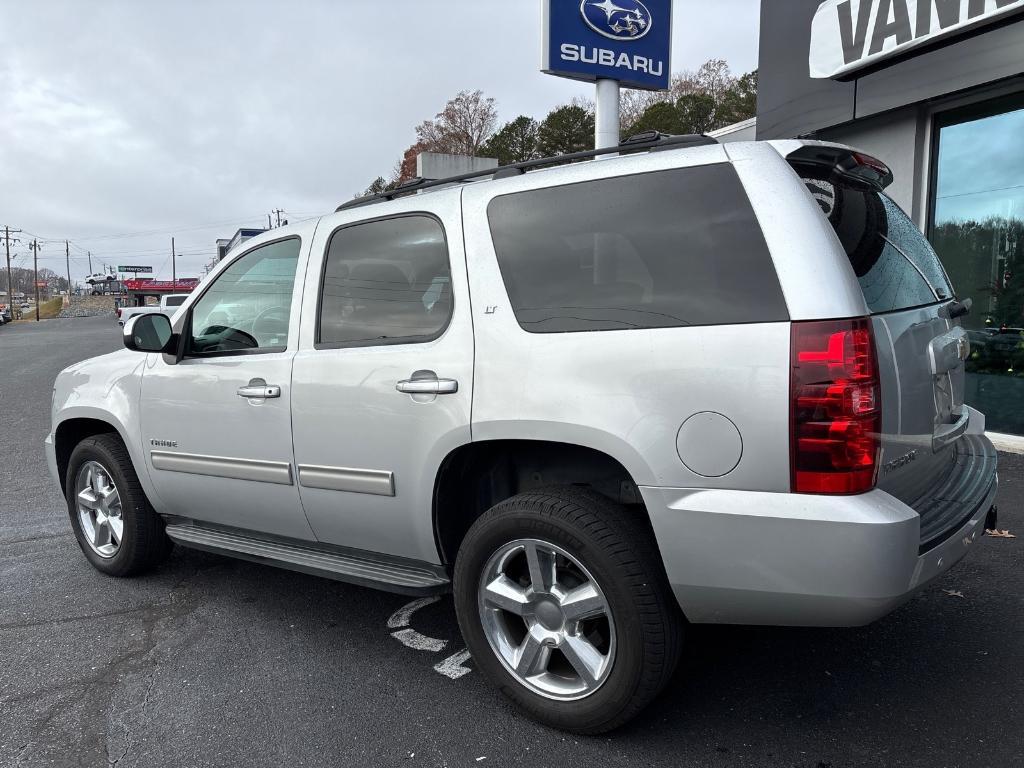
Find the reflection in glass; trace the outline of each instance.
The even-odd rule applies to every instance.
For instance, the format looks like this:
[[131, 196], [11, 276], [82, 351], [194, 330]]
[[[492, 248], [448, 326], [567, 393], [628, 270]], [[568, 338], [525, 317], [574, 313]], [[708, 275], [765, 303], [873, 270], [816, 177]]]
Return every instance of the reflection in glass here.
[[959, 115], [959, 121], [940, 121], [931, 240], [940, 255], [960, 298], [972, 297], [974, 304], [971, 314], [961, 320], [970, 337], [972, 352], [967, 364], [967, 402], [986, 413], [988, 429], [1024, 435], [1024, 221], [1024, 146], [1019, 138], [1024, 135], [1024, 108], [1009, 109], [998, 114]]

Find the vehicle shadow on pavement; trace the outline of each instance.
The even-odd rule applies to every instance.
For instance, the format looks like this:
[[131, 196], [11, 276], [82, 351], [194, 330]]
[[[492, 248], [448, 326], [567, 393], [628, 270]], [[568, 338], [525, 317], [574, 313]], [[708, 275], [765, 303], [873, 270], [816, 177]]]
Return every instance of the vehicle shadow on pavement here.
[[[1018, 641], [1024, 626], [1020, 588], [1021, 551], [987, 539], [980, 543], [978, 552], [888, 616], [864, 628], [806, 628], [691, 626], [681, 664], [670, 686], [645, 714], [612, 736], [614, 740], [654, 747], [655, 743], [697, 739], [724, 756], [730, 753], [790, 760], [799, 765], [937, 765], [988, 764], [987, 754], [1021, 755], [1024, 738], [1018, 723], [1006, 720], [1024, 693], [1021, 676], [1005, 672], [1024, 665], [1024, 646]], [[1016, 567], [1015, 590], [1005, 583], [1008, 568]]]
[[[37, 616], [38, 628], [9, 630], [29, 643], [25, 663], [39, 678], [15, 685], [51, 708], [19, 723], [33, 759], [63, 752], [118, 755], [124, 750], [155, 761], [189, 732], [241, 756], [276, 744], [277, 755], [311, 759], [324, 747], [372, 749], [380, 758], [374, 765], [392, 765], [429, 743], [443, 763], [457, 756], [490, 755], [491, 766], [531, 761], [537, 750], [601, 759], [603, 765], [770, 765], [829, 766], [977, 764], [978, 754], [1020, 755], [1021, 729], [1015, 727], [1012, 702], [1024, 700], [1024, 680], [1005, 671], [1023, 666], [1021, 592], [992, 586], [1021, 571], [1019, 540], [983, 540], [977, 553], [889, 617], [861, 629], [809, 629], [692, 626], [679, 668], [667, 691], [633, 722], [618, 731], [593, 738], [566, 735], [528, 721], [467, 662], [470, 673], [452, 680], [436, 672], [435, 665], [463, 648], [450, 596], [414, 611], [407, 627], [444, 644], [438, 651], [416, 650], [392, 637], [387, 619], [413, 599], [178, 547], [168, 562], [149, 576], [120, 582], [95, 573], [80, 556], [69, 532], [67, 540], [49, 539], [36, 545], [48, 562], [68, 564], [59, 584], [34, 571], [24, 575], [45, 596], [52, 616]], [[46, 648], [86, 646], [100, 636], [113, 653], [101, 668], [93, 655], [49, 662]], [[73, 613], [83, 615], [54, 635], [48, 627], [71, 609], [59, 595], [79, 594]], [[74, 693], [84, 685], [89, 692], [82, 713]], [[113, 713], [109, 722], [89, 720], [96, 711]], [[252, 733], [252, 713], [266, 726]], [[58, 679], [67, 693], [47, 692]], [[109, 679], [101, 691], [89, 680]]]
[[[723, 757], [737, 753], [810, 765], [875, 764], [888, 755], [956, 754], [959, 744], [966, 760], [983, 724], [976, 718], [951, 724], [948, 713], [951, 706], [997, 720], [1004, 704], [1020, 694], [1022, 685], [1000, 671], [999, 648], [1024, 663], [1024, 655], [1009, 636], [997, 595], [983, 590], [998, 563], [984, 555], [968, 561], [888, 617], [866, 627], [841, 629], [709, 626], [689, 626], [685, 652], [669, 689], [632, 723], [609, 735], [578, 741], [615, 744], [630, 751], [657, 752], [695, 739]], [[439, 654], [410, 649], [388, 636], [387, 617], [413, 599], [213, 556], [179, 550], [176, 560], [201, 558], [211, 570], [212, 581], [251, 611], [250, 622], [287, 628], [311, 654], [324, 647], [317, 637], [329, 632], [334, 651], [347, 644], [360, 649], [381, 675], [431, 680], [433, 666], [449, 653], [463, 648], [450, 597], [417, 611], [409, 623], [419, 634], [445, 642]], [[476, 701], [459, 703], [475, 710], [481, 723], [495, 710], [512, 715], [511, 706], [476, 671], [447, 692]], [[523, 727], [542, 733], [557, 733], [518, 717]], [[947, 595], [943, 588], [970, 594], [970, 599]], [[434, 685], [450, 686], [454, 683], [438, 678]]]

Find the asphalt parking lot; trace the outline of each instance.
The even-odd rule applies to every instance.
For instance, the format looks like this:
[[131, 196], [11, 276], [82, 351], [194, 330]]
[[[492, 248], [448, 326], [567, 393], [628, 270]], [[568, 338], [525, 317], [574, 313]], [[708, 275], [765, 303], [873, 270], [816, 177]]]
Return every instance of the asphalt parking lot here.
[[[409, 599], [179, 548], [158, 572], [143, 578], [115, 581], [92, 570], [75, 544], [62, 500], [47, 476], [41, 443], [48, 429], [50, 387], [57, 371], [75, 361], [114, 350], [119, 346], [118, 326], [111, 317], [11, 325], [0, 329], [0, 765], [237, 766], [482, 766], [501, 765], [568, 766], [1009, 766], [1024, 762], [1024, 457], [1001, 454], [1000, 526], [1022, 535], [1014, 539], [984, 538], [966, 561], [890, 616], [864, 629], [692, 628], [685, 657], [670, 689], [635, 723], [602, 738], [578, 738], [543, 728], [519, 716], [458, 653], [463, 649], [449, 598], [387, 622]], [[391, 635], [405, 627], [437, 641], [426, 650], [408, 648]]]

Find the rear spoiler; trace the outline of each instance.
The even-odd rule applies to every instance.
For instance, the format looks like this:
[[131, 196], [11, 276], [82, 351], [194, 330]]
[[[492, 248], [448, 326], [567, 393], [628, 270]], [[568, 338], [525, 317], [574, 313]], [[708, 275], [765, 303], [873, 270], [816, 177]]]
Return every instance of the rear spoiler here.
[[771, 143], [795, 169], [813, 172], [817, 175], [822, 175], [830, 181], [837, 181], [860, 188], [881, 191], [890, 185], [894, 179], [893, 173], [884, 162], [863, 152], [843, 145], [825, 142], [809, 141], [772, 141]]

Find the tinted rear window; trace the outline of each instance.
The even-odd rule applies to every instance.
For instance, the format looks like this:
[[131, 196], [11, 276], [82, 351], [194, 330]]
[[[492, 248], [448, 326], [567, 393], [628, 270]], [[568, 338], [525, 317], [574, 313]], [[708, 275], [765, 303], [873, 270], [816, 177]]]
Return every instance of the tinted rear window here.
[[866, 191], [814, 178], [805, 178], [805, 182], [838, 236], [857, 276], [868, 307], [874, 315], [935, 303], [953, 297], [953, 291], [937, 256], [928, 241], [898, 206], [885, 194], [875, 191]]
[[183, 296], [176, 297], [168, 297], [166, 300], [166, 306], [170, 307], [174, 307], [181, 306], [185, 301], [187, 297]]
[[789, 317], [767, 245], [734, 169], [728, 163], [705, 166], [607, 179], [517, 193], [495, 198], [488, 207], [489, 223], [500, 270], [519, 324], [527, 331], [539, 333], [611, 330], [782, 321]]

